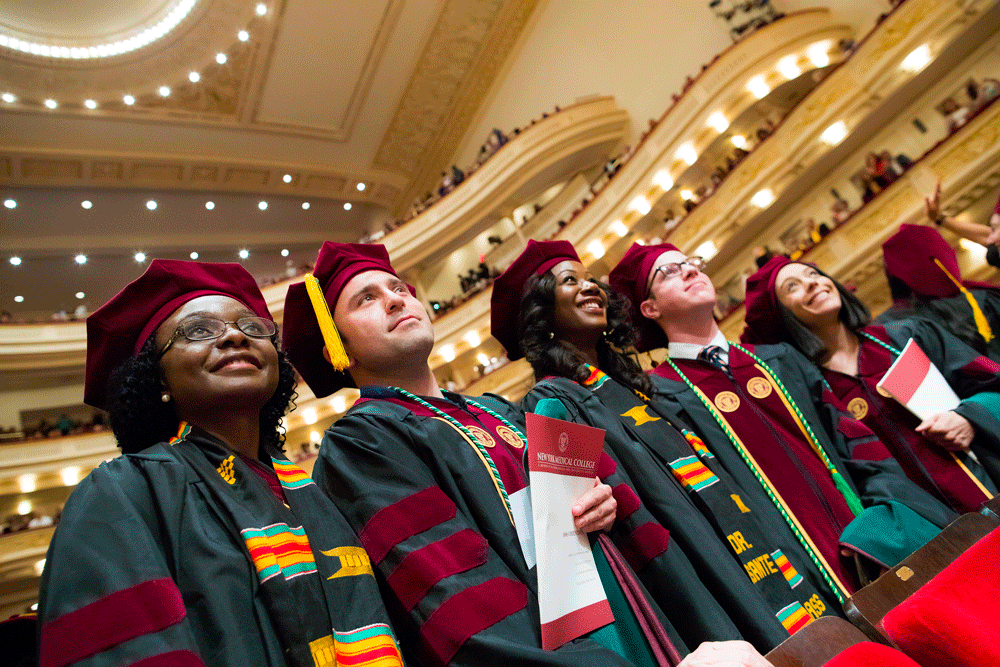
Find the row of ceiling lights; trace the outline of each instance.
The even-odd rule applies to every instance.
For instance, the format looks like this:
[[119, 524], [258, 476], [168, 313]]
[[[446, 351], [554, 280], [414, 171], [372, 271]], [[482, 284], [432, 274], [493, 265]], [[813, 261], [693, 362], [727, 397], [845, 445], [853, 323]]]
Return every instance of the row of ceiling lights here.
[[[0, 33], [0, 45], [37, 55], [62, 58], [85, 59], [118, 55], [144, 46], [154, 40], [138, 36], [114, 44], [88, 47], [75, 47], [40, 45], [16, 39]], [[147, 30], [143, 34], [156, 35], [153, 39], [160, 37], [172, 28], [176, 23], [164, 29], [162, 23]], [[7, 104], [12, 104], [18, 101], [17, 95], [7, 91], [0, 95], [0, 100]], [[59, 108], [59, 102], [49, 97], [42, 102], [46, 108], [53, 110]], [[226, 53], [220, 52], [215, 55], [215, 62], [222, 66], [229, 60]], [[85, 99], [82, 106], [94, 111], [99, 105], [95, 99]], [[131, 94], [124, 94], [121, 101], [128, 106], [135, 105], [136, 97]], [[236, 36], [240, 42], [247, 42], [251, 36], [247, 30], [239, 30]], [[171, 93], [170, 86], [162, 85], [156, 90], [161, 97], [169, 97]], [[201, 80], [201, 74], [197, 71], [189, 71], [188, 80], [195, 84]], [[265, 16], [269, 8], [263, 3], [256, 5], [257, 16]], [[184, 0], [171, 14], [172, 15], [185, 4], [193, 5], [195, 0]], [[186, 16], [187, 11], [178, 20]]]
[[[627, 205], [625, 217], [634, 212], [634, 222], [646, 215], [652, 210], [651, 200], [656, 201], [674, 187], [675, 183], [670, 169], [665, 168], [657, 171], [651, 179], [651, 190], [645, 195], [638, 195]], [[901, 70], [913, 74], [920, 71], [932, 61], [932, 54], [929, 44], [924, 44], [910, 52], [899, 64]], [[824, 67], [830, 63], [828, 52], [831, 44], [828, 39], [811, 45], [805, 49], [806, 58], [816, 67]], [[845, 121], [839, 120], [828, 127], [819, 135], [819, 140], [828, 146], [835, 146], [848, 136], [849, 130]], [[802, 73], [797, 54], [791, 54], [779, 60], [774, 68], [785, 78], [793, 79]], [[675, 152], [674, 158], [685, 165], [681, 170], [696, 163], [699, 155], [693, 141], [689, 140], [681, 144]], [[745, 89], [760, 100], [771, 92], [771, 88], [767, 83], [767, 73], [752, 76]], [[763, 188], [750, 197], [750, 203], [758, 209], [768, 208], [777, 198], [771, 188]], [[723, 111], [717, 110], [707, 117], [705, 125], [721, 134], [729, 128], [729, 121]], [[607, 247], [601, 237], [592, 240], [585, 246], [587, 253], [595, 260], [604, 256]], [[609, 224], [608, 231], [620, 238], [626, 236], [630, 229], [620, 217]], [[715, 255], [718, 248], [710, 239], [698, 247], [694, 253], [708, 259]], [[748, 143], [743, 135], [733, 135], [728, 139], [735, 147], [744, 148]], [[684, 189], [678, 194], [687, 201], [695, 196], [691, 190]]]

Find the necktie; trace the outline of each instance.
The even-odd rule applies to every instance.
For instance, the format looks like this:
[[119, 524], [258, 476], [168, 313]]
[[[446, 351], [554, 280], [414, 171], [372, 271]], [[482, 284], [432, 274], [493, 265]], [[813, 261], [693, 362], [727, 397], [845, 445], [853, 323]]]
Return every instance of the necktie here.
[[723, 359], [723, 350], [720, 346], [710, 345], [701, 350], [698, 356], [698, 360], [706, 363], [717, 369], [723, 371], [727, 376], [731, 376], [728, 364]]

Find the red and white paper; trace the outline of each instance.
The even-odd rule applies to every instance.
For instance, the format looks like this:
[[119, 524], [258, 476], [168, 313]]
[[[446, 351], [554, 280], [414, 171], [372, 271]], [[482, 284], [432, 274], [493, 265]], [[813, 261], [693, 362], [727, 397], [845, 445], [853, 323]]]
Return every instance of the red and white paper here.
[[940, 413], [955, 409], [961, 402], [939, 370], [929, 359], [912, 337], [877, 386], [893, 397], [915, 415], [923, 420]]
[[529, 458], [529, 470], [538, 575], [542, 644], [544, 649], [554, 649], [576, 638], [614, 621], [612, 613], [596, 567], [587, 536], [577, 531], [571, 511], [573, 503], [594, 485], [598, 460], [603, 448], [604, 430], [530, 413], [526, 417]]

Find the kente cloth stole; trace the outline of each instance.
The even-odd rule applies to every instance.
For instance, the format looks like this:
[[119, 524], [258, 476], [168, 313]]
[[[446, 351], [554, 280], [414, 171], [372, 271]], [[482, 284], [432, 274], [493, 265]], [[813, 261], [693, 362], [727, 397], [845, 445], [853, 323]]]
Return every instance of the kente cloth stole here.
[[293, 667], [333, 667], [338, 664], [390, 667], [403, 664], [395, 638], [383, 617], [371, 611], [381, 604], [370, 561], [343, 519], [304, 471], [275, 451], [269, 452], [288, 505], [281, 505], [263, 479], [243, 461], [202, 430], [185, 426], [171, 442], [171, 451], [191, 467], [204, 483], [199, 487], [233, 536], [245, 545], [248, 562], [252, 565], [268, 616], [285, 650], [285, 660]]
[[627, 430], [640, 442], [658, 442], [659, 448], [647, 447], [670, 471], [698, 509], [715, 527], [720, 538], [725, 540], [730, 551], [742, 566], [750, 580], [768, 602], [780, 622], [792, 634], [823, 614], [827, 607], [812, 585], [799, 574], [795, 566], [781, 550], [770, 543], [767, 527], [762, 525], [737, 492], [719, 477], [714, 470], [718, 464], [706, 445], [691, 431], [678, 429], [664, 416], [629, 389], [611, 379], [592, 383], [591, 388], [603, 404], [620, 415]]

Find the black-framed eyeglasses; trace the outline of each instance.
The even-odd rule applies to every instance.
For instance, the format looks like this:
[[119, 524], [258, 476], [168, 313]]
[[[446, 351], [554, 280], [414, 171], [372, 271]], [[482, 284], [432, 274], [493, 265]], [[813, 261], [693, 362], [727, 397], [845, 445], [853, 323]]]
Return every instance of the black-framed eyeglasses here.
[[675, 277], [681, 274], [685, 265], [689, 265], [699, 271], [703, 271], [706, 265], [704, 258], [697, 256], [692, 256], [680, 262], [668, 263], [655, 268], [650, 278], [649, 287], [647, 298], [651, 293], [652, 285], [655, 280], [657, 273], [662, 273], [665, 280]]
[[159, 353], [160, 358], [181, 335], [188, 340], [193, 342], [211, 340], [221, 337], [225, 332], [228, 325], [234, 325], [245, 335], [257, 338], [268, 338], [274, 335], [277, 331], [275, 323], [271, 319], [255, 316], [246, 316], [234, 321], [225, 321], [211, 317], [201, 317], [189, 319], [179, 326]]

